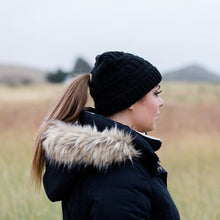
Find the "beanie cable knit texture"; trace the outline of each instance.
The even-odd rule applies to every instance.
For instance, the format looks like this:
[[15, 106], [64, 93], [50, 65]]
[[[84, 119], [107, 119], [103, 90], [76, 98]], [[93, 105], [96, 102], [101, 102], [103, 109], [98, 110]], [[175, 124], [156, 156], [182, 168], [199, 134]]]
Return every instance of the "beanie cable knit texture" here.
[[94, 101], [95, 105], [96, 112], [101, 115], [108, 116], [127, 108], [136, 102], [140, 99], [152, 89], [157, 85], [158, 85], [162, 78], [160, 72], [154, 66], [144, 59], [134, 55], [128, 53], [113, 51], [111, 52], [106, 52], [96, 57], [96, 62], [91, 72], [92, 76], [92, 79], [89, 85], [91, 95]]

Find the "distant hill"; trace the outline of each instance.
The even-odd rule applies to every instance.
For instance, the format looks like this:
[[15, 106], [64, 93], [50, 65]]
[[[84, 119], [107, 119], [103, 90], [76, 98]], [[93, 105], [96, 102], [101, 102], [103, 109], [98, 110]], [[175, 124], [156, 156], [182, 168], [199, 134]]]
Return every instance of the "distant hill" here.
[[42, 83], [46, 82], [46, 78], [47, 72], [46, 72], [33, 68], [26, 67], [22, 66], [10, 65], [6, 65], [0, 64], [0, 85], [3, 84], [13, 85], [30, 84], [35, 84]]
[[166, 73], [163, 76], [163, 80], [172, 81], [201, 81], [216, 82], [220, 82], [220, 76], [217, 75], [198, 65], [190, 65], [192, 66], [188, 66], [181, 69]]

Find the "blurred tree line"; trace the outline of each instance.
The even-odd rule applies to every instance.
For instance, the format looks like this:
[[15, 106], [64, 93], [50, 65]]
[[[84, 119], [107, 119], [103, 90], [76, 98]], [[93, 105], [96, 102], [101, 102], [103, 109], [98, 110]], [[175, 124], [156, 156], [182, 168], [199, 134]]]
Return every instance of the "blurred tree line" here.
[[60, 83], [64, 81], [70, 79], [68, 78], [72, 78], [76, 75], [82, 73], [88, 73], [90, 72], [92, 68], [87, 61], [86, 62], [83, 58], [79, 57], [76, 61], [74, 66], [72, 70], [68, 72], [64, 71], [61, 69], [59, 69], [53, 72], [49, 72], [47, 75], [47, 79], [49, 82], [56, 83]]

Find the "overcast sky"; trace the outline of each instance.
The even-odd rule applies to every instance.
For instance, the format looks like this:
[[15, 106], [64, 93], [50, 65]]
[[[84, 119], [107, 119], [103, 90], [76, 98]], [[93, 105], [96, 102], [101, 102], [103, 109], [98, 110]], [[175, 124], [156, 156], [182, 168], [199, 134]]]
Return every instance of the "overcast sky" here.
[[171, 70], [193, 63], [200, 64], [212, 71], [220, 74], [220, 0], [214, 0], [100, 0], [0, 0], [0, 63], [26, 65], [32, 67], [36, 67], [45, 70], [54, 70], [57, 68], [62, 68], [68, 70], [72, 69], [76, 57], [81, 56], [85, 58], [93, 66], [96, 55], [105, 51], [112, 50], [116, 50], [128, 52], [141, 56], [155, 65], [162, 73]]

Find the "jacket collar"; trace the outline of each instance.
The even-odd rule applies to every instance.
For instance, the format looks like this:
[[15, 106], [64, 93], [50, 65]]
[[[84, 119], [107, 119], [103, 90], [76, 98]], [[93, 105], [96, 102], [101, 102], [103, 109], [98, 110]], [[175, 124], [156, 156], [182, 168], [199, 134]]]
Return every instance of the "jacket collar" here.
[[133, 140], [134, 144], [140, 146], [138, 147], [142, 147], [142, 145], [145, 145], [148, 151], [153, 152], [159, 150], [162, 144], [162, 143], [159, 138], [152, 137], [144, 133], [138, 132], [134, 130], [127, 126], [103, 116], [99, 115], [95, 113], [95, 109], [88, 107], [90, 108], [86, 108], [86, 110], [81, 113], [79, 120], [79, 122], [83, 124], [96, 125], [99, 131], [103, 131], [106, 127], [110, 129], [111, 128], [116, 126], [119, 130], [122, 130], [130, 134], [133, 138]]
[[73, 124], [63, 122], [58, 120], [52, 121], [49, 127], [42, 137], [43, 139], [43, 148], [47, 162], [54, 164], [62, 164], [69, 167], [78, 165], [89, 166], [93, 166], [101, 170], [107, 168], [113, 164], [127, 161], [131, 161], [136, 158], [142, 158], [152, 165], [157, 163], [158, 158], [154, 151], [160, 148], [161, 142], [143, 136], [131, 129], [129, 127], [102, 116], [96, 114], [87, 110], [82, 112], [77, 123]]

